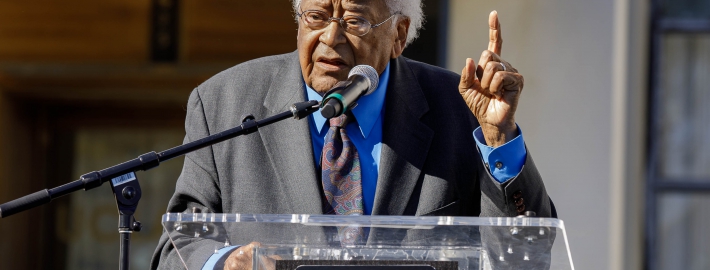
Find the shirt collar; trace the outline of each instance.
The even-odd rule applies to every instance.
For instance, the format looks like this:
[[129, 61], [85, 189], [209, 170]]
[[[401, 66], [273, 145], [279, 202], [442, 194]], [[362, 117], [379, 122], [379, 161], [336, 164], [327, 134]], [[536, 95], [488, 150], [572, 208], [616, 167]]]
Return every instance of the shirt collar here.
[[[389, 77], [390, 64], [388, 63], [385, 69], [379, 78], [379, 83], [377, 89], [369, 95], [361, 97], [358, 101], [358, 105], [351, 110], [356, 119], [362, 134], [366, 139], [374, 127], [376, 121], [381, 113], [384, 102], [386, 90], [388, 85]], [[314, 122], [319, 133], [321, 133], [326, 123], [326, 119], [319, 113], [312, 114]], [[322, 101], [323, 97], [309, 86], [305, 83], [307, 96], [309, 100], [316, 100], [320, 102]]]

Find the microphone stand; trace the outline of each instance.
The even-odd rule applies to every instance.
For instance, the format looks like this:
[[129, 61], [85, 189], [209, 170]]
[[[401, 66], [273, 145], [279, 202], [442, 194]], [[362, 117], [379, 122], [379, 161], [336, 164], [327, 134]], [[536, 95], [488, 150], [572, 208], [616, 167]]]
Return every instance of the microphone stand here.
[[138, 232], [142, 229], [140, 222], [135, 220], [133, 215], [136, 211], [138, 202], [141, 197], [141, 190], [135, 172], [140, 170], [145, 171], [157, 167], [160, 163], [211, 145], [242, 135], [253, 133], [261, 127], [292, 117], [297, 120], [302, 119], [318, 110], [318, 101], [313, 100], [293, 104], [290, 110], [258, 121], [251, 115], [245, 117], [240, 126], [188, 143], [158, 153], [150, 152], [128, 161], [99, 171], [92, 172], [82, 175], [80, 179], [55, 188], [39, 191], [0, 205], [0, 219], [50, 202], [54, 199], [82, 189], [89, 190], [100, 186], [105, 182], [110, 181], [119, 211], [120, 256], [119, 270], [129, 269], [130, 236], [134, 231]]

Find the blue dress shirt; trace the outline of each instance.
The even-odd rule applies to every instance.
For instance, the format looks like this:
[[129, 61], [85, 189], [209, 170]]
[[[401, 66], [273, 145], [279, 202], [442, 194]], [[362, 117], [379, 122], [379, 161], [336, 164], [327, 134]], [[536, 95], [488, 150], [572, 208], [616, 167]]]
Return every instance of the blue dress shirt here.
[[[350, 122], [345, 128], [348, 135], [359, 153], [362, 173], [363, 203], [365, 215], [371, 215], [378, 176], [382, 143], [382, 132], [385, 96], [389, 80], [390, 65], [388, 64], [384, 72], [380, 75], [378, 88], [372, 94], [361, 97], [358, 101], [358, 105], [351, 110], [357, 121]], [[527, 155], [521, 130], [518, 126], [518, 136], [505, 144], [495, 148], [486, 145], [482, 131], [479, 127], [472, 133], [480, 150], [483, 161], [487, 164], [492, 176], [499, 182], [503, 183], [517, 176], [522, 169]], [[315, 162], [320, 166], [321, 155], [324, 142], [328, 129], [328, 121], [320, 113], [316, 112], [308, 117]], [[222, 248], [210, 257], [202, 269], [213, 269], [216, 263], [224, 256], [230, 253], [236, 246]], [[323, 97], [313, 89], [306, 85], [305, 89], [308, 100], [316, 100], [320, 102]]]

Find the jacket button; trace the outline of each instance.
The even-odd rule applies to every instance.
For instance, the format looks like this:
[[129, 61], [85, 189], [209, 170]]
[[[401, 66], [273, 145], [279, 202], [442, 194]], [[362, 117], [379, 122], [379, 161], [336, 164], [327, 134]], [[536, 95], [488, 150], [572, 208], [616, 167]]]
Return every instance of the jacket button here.
[[524, 199], [522, 198], [518, 198], [520, 199], [517, 199], [514, 201], [516, 206], [520, 206], [523, 205], [524, 201]]
[[518, 214], [522, 214], [525, 210], [525, 205], [523, 204], [521, 205], [516, 207], [516, 209], [518, 213]]
[[522, 198], [522, 193], [521, 191], [517, 191], [512, 194], [512, 195], [514, 199], [517, 199]]

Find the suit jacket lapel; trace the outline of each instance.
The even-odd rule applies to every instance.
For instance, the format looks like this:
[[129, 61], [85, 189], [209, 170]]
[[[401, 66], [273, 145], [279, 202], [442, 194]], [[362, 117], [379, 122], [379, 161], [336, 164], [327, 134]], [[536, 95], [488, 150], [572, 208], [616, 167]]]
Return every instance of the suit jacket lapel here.
[[[286, 193], [290, 195], [290, 200], [295, 214], [323, 214], [320, 186], [316, 177], [316, 173], [312, 143], [307, 119], [298, 120], [289, 119], [259, 129], [259, 132], [274, 169], [280, 181], [284, 185]], [[294, 103], [306, 100], [305, 90], [297, 53], [292, 53], [280, 69], [271, 86], [263, 104], [270, 116], [287, 110]], [[273, 188], [279, 190], [278, 186]]]
[[399, 57], [391, 62], [390, 79], [385, 102], [383, 130], [383, 143], [380, 162], [380, 168], [372, 215], [403, 215], [413, 191], [420, 180], [421, 171], [425, 162], [434, 131], [420, 121], [420, 117], [428, 111], [428, 104], [417, 79], [409, 68], [403, 57]]

